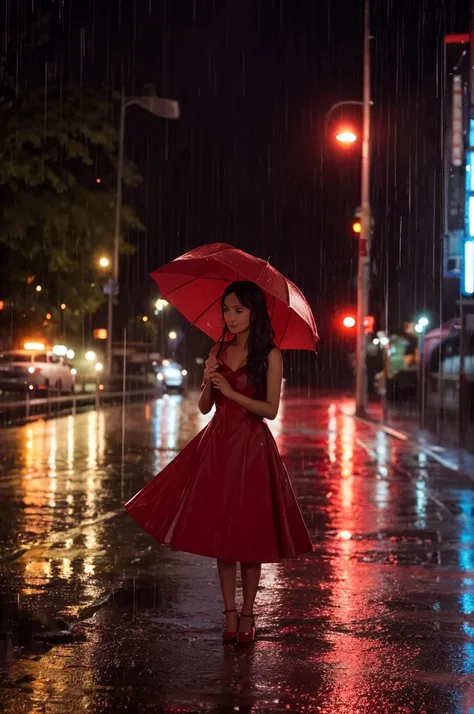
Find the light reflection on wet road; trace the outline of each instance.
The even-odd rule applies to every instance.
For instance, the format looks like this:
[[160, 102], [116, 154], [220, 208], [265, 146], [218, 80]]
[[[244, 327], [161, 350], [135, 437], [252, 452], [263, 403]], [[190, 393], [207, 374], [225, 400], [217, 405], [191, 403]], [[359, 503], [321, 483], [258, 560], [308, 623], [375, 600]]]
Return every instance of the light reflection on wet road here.
[[[6, 686], [0, 687], [0, 703], [6, 712], [231, 711], [250, 712], [288, 711], [333, 714], [405, 713], [434, 714], [474, 712], [474, 527], [472, 482], [446, 469], [412, 445], [396, 440], [372, 426], [353, 421], [328, 400], [285, 398], [279, 418], [270, 424], [290, 474], [313, 539], [314, 555], [291, 562], [265, 566], [258, 602], [259, 640], [251, 651], [240, 652], [220, 645], [221, 612], [214, 561], [154, 546], [122, 509], [120, 504], [166, 464], [209, 419], [198, 414], [194, 401], [171, 395], [155, 402], [127, 407], [123, 464], [120, 408], [116, 408], [32, 424], [3, 432], [0, 488], [2, 515], [0, 527], [3, 676]], [[41, 625], [52, 630], [55, 616], [74, 619], [80, 609], [111, 588], [114, 599], [86, 622], [83, 641], [57, 644], [51, 648], [32, 643], [31, 633]]]

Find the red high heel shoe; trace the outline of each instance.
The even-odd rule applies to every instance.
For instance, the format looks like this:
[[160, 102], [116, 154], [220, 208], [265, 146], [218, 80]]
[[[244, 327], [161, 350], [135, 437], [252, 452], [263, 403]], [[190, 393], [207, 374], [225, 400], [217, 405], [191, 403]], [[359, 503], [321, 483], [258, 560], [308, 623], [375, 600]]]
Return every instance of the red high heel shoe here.
[[[237, 631], [233, 632], [226, 629], [225, 628], [222, 634], [224, 644], [234, 644], [237, 639]], [[235, 612], [237, 612], [236, 609], [230, 609], [228, 610], [224, 610], [223, 613], [224, 614]], [[238, 625], [239, 626], [239, 621]]]
[[255, 640], [256, 634], [256, 629], [254, 617], [255, 617], [253, 613], [248, 614], [241, 613], [240, 617], [247, 617], [252, 618], [251, 628], [248, 632], [244, 632], [238, 631], [237, 633], [237, 637], [236, 644], [243, 644], [250, 645]]

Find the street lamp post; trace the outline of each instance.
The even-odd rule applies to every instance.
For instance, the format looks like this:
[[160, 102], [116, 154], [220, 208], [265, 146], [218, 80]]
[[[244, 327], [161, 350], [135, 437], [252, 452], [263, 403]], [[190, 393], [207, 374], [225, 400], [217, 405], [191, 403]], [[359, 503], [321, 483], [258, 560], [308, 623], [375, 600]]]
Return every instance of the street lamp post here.
[[361, 229], [359, 241], [358, 271], [357, 284], [357, 334], [356, 357], [356, 415], [365, 416], [367, 403], [367, 349], [364, 325], [365, 317], [368, 313], [369, 275], [371, 227], [372, 222], [370, 200], [370, 113], [371, 103], [370, 80], [370, 57], [369, 0], [365, 0], [364, 23], [364, 64], [362, 161], [361, 176]]
[[424, 337], [426, 329], [429, 324], [429, 319], [424, 316], [420, 318], [415, 326], [415, 330], [419, 336], [419, 386], [419, 397], [420, 419], [420, 429], [424, 429], [425, 425], [426, 403], [426, 373], [424, 351]]
[[[363, 101], [359, 100], [343, 100], [332, 104], [326, 113], [323, 124], [326, 132], [327, 130], [328, 120], [334, 111], [344, 106], [363, 106]], [[354, 134], [351, 132], [342, 132], [341, 136], [335, 137], [342, 143], [354, 143], [353, 137], [344, 137], [342, 134], [346, 133]]]
[[154, 311], [156, 315], [160, 314], [160, 351], [161, 357], [163, 360], [164, 352], [164, 309], [170, 304], [165, 300], [160, 298], [155, 301], [155, 311]]
[[[106, 359], [106, 374], [110, 377], [112, 369], [112, 342], [114, 297], [119, 291], [119, 259], [120, 237], [124, 159], [125, 117], [127, 108], [133, 105], [138, 105], [156, 116], [167, 119], [179, 119], [179, 103], [175, 100], [159, 98], [153, 88], [151, 94], [132, 97], [126, 97], [123, 89], [120, 94], [114, 93], [114, 98], [119, 98], [121, 103], [120, 114], [119, 141], [115, 222], [114, 243], [112, 272], [114, 277], [107, 284], [108, 300], [107, 340]], [[151, 88], [151, 84], [146, 86]]]
[[[369, 0], [365, 0], [364, 21], [364, 54], [363, 101], [355, 100], [345, 100], [333, 104], [326, 113], [324, 123], [326, 129], [329, 116], [337, 109], [343, 106], [353, 105], [363, 107], [363, 124], [361, 181], [360, 231], [358, 245], [357, 310], [356, 376], [356, 384], [355, 407], [357, 416], [365, 416], [367, 404], [367, 348], [365, 330], [365, 319], [368, 314], [370, 243], [372, 224], [370, 197], [370, 109], [372, 104], [370, 86], [370, 27]], [[356, 138], [353, 132], [344, 130], [338, 134], [337, 138], [341, 143], [352, 144]]]

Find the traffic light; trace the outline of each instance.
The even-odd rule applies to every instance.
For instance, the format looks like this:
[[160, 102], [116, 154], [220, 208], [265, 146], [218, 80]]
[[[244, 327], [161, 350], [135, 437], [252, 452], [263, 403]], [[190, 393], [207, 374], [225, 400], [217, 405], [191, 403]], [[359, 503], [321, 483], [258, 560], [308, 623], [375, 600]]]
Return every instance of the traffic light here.
[[[352, 314], [347, 314], [342, 317], [342, 326], [348, 330], [351, 330], [355, 328], [357, 324], [357, 318]], [[373, 334], [375, 325], [375, 320], [374, 316], [370, 315], [364, 318], [364, 330], [365, 334]]]
[[369, 315], [364, 318], [364, 330], [365, 334], [372, 334], [374, 331], [374, 327], [375, 321], [374, 316]]
[[352, 315], [346, 315], [345, 317], [344, 315], [342, 322], [343, 326], [347, 329], [352, 329], [354, 328], [356, 324], [356, 320], [354, 316]]
[[359, 207], [355, 212], [354, 217], [352, 223], [352, 229], [353, 233], [357, 236], [361, 233], [362, 228], [361, 219], [361, 211]]

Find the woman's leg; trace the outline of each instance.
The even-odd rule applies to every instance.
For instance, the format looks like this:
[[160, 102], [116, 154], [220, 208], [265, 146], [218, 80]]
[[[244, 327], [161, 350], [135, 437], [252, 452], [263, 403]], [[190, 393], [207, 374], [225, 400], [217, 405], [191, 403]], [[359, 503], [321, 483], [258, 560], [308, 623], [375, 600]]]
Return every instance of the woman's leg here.
[[241, 575], [243, 595], [243, 603], [241, 613], [240, 625], [239, 628], [241, 632], [250, 632], [252, 625], [252, 617], [245, 617], [252, 614], [261, 574], [261, 563], [241, 563]]
[[[235, 610], [236, 606], [236, 562], [229, 562], [217, 560], [218, 569], [220, 584], [224, 606], [224, 610]], [[238, 628], [238, 618], [236, 612], [228, 612], [226, 615], [226, 629], [230, 632], [236, 632]]]

